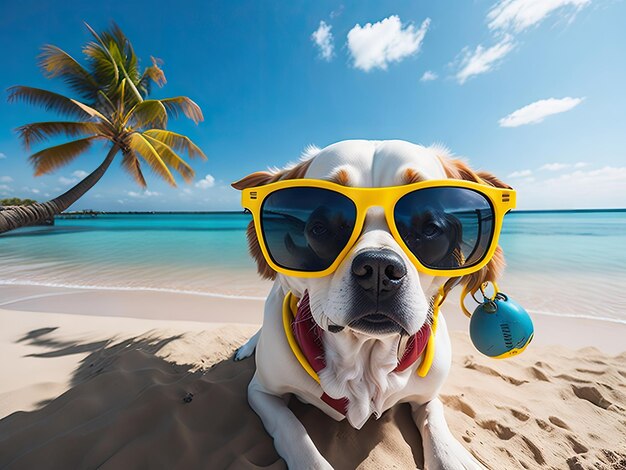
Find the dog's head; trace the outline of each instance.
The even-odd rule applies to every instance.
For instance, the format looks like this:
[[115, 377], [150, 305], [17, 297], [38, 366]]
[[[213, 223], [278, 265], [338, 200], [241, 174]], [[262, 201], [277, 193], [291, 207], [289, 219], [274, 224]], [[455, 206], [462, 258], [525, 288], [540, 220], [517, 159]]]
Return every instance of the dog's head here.
[[[346, 328], [358, 333], [377, 337], [400, 333], [411, 335], [416, 333], [426, 321], [431, 321], [432, 300], [438, 289], [448, 279], [419, 272], [392, 235], [386, 222], [383, 210], [373, 206], [368, 211], [363, 229], [354, 245], [334, 273], [320, 278], [301, 278], [277, 274], [265, 261], [255, 232], [254, 221], [250, 223], [247, 233], [250, 252], [257, 264], [259, 274], [266, 279], [278, 279], [285, 288], [300, 297], [307, 291], [309, 295], [312, 315], [318, 325], [330, 332], [338, 332]], [[343, 141], [322, 149], [312, 148], [307, 150], [300, 163], [281, 170], [256, 172], [233, 184], [236, 190], [264, 185], [280, 180], [303, 178], [319, 179], [355, 187], [388, 187], [435, 179], [460, 179], [507, 188], [505, 184], [489, 173], [473, 170], [462, 161], [451, 157], [446, 149], [436, 146], [428, 148], [402, 141]], [[503, 254], [499, 246], [490, 262], [479, 271], [463, 277], [460, 282], [471, 288], [496, 279], [504, 266]], [[306, 250], [319, 254], [329, 247], [333, 240], [320, 240], [314, 229], [319, 220], [327, 226], [336, 223], [328, 213], [328, 208], [320, 207], [306, 223], [312, 227]], [[460, 228], [456, 220], [434, 210], [421, 215], [420, 220], [410, 221], [427, 229], [432, 225], [447, 226], [449, 237], [460, 236]], [[424, 248], [434, 257], [445, 262], [446, 257], [458, 256], [450, 242], [443, 244], [435, 240]], [[308, 252], [299, 253], [295, 244], [289, 250], [296, 256], [306, 257]]]

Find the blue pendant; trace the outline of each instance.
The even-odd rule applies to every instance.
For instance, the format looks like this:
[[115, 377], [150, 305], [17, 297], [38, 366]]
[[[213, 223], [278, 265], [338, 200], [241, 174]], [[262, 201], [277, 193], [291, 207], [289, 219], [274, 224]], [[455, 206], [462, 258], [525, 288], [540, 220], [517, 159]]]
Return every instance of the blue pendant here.
[[532, 321], [525, 309], [502, 293], [498, 293], [494, 299], [487, 299], [477, 307], [471, 316], [469, 330], [472, 342], [478, 351], [487, 356], [494, 358], [504, 358], [513, 356], [523, 352], [533, 338], [534, 330]]

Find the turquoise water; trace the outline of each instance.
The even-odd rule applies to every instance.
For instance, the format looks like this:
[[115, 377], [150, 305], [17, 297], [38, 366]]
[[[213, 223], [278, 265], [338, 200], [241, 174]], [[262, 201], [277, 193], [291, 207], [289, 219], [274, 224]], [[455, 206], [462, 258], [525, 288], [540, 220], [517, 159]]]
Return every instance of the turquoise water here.
[[[102, 215], [92, 218], [58, 219], [54, 227], [30, 227], [0, 236], [0, 284], [25, 284], [168, 290], [232, 296], [264, 297], [270, 284], [258, 281], [254, 266], [247, 253], [245, 229], [250, 219], [248, 215], [237, 213], [213, 213], [209, 214], [168, 214]], [[506, 217], [501, 240], [508, 266], [500, 287], [531, 310], [563, 315], [598, 317], [626, 321], [626, 212], [625, 211], [513, 213]]]

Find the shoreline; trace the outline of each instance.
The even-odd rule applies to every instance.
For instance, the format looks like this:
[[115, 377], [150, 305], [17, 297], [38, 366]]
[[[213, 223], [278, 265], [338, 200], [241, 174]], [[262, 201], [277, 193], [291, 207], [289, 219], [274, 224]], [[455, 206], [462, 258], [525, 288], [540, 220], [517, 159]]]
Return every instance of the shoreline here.
[[[251, 301], [260, 301], [264, 302], [267, 296], [255, 296], [180, 289], [143, 286], [112, 286], [67, 284], [47, 282], [9, 281], [0, 281], [0, 298], [4, 296], [3, 287], [47, 288], [67, 290], [88, 291], [96, 292], [101, 291], [126, 293], [124, 292], [158, 293], [189, 296], [205, 297], [219, 299]], [[546, 316], [560, 318], [589, 320], [626, 326], [626, 319], [622, 319], [589, 315], [530, 309], [525, 309], [532, 315]], [[12, 304], [36, 298], [39, 294], [35, 294], [30, 298], [22, 298], [5, 301], [0, 301], [0, 309], [8, 306], [10, 310]], [[71, 292], [57, 292], [53, 294], [41, 294], [40, 297], [63, 295]], [[451, 293], [451, 298], [458, 294], [457, 289]], [[454, 302], [458, 302], [458, 296]]]
[[[182, 210], [176, 211], [109, 211], [87, 210], [81, 210], [64, 212], [56, 216], [61, 218], [69, 216], [83, 216], [88, 217], [100, 215], [175, 215], [179, 214], [184, 215], [202, 215], [207, 214], [211, 215], [218, 214], [247, 214], [241, 209], [232, 209], [234, 210], [212, 211], [186, 211]], [[563, 209], [513, 209], [510, 213], [569, 213], [604, 212], [626, 212], [626, 208], [619, 207], [613, 208], [585, 208]]]
[[[50, 285], [16, 284], [4, 284], [0, 282], [0, 310], [19, 312], [34, 312], [50, 314], [64, 314], [88, 317], [99, 316], [103, 317], [176, 322], [199, 322], [209, 325], [218, 323], [258, 325], [262, 324], [265, 297], [260, 297], [181, 292], [173, 290], [157, 289], [70, 287]], [[626, 335], [626, 321], [552, 313], [537, 312], [529, 310], [535, 326], [534, 344], [563, 346], [572, 349], [594, 347], [608, 354], [619, 354], [626, 350], [623, 340]], [[442, 310], [449, 330], [467, 332], [469, 325], [468, 320], [458, 306], [460, 291], [452, 291]]]
[[[98, 291], [116, 291], [125, 292], [129, 291], [152, 292], [158, 292], [175, 294], [190, 295], [225, 299], [242, 300], [265, 300], [266, 296], [252, 296], [233, 294], [227, 294], [215, 292], [209, 292], [189, 290], [143, 286], [138, 287], [130, 286], [110, 286], [92, 285], [66, 284], [46, 282], [8, 281], [0, 281], [0, 289], [5, 286], [30, 287], [44, 287], [66, 289], [72, 289]], [[6, 302], [0, 302], [0, 308], [8, 303]]]

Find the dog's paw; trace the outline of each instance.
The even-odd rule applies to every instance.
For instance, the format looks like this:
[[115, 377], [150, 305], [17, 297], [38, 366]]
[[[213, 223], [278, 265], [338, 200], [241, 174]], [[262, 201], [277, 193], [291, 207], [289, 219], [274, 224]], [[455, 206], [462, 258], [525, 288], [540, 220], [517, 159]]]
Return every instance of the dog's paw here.
[[249, 340], [235, 351], [234, 358], [235, 361], [240, 361], [245, 359], [251, 356], [255, 351], [256, 346], [258, 342], [261, 331], [260, 329], [256, 334], [252, 336]]
[[450, 441], [445, 449], [440, 447], [437, 457], [425, 462], [425, 470], [485, 470], [485, 467], [479, 462], [457, 441]]
[[240, 361], [245, 359], [249, 357], [254, 354], [255, 348], [256, 345], [250, 345], [250, 342], [248, 342], [243, 345], [236, 350], [234, 356], [234, 360], [236, 361]]

